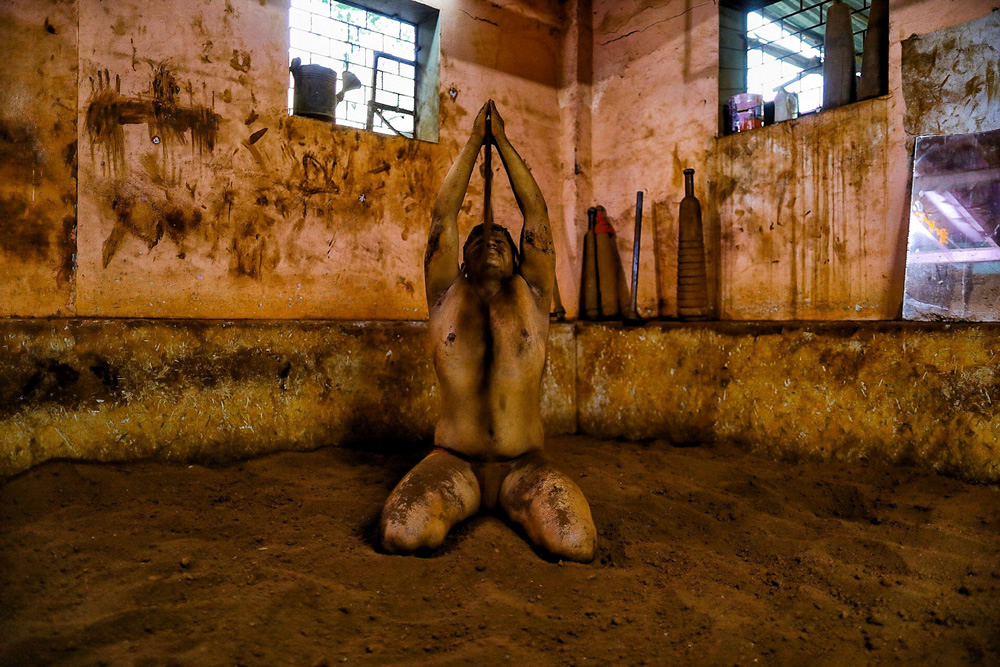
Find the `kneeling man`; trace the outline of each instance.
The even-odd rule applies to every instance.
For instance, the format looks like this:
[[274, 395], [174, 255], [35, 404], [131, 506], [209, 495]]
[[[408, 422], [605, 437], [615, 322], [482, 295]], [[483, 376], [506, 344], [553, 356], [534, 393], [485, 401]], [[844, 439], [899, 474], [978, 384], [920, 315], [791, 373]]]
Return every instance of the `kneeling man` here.
[[[440, 546], [451, 527], [482, 509], [498, 508], [521, 527], [535, 545], [557, 557], [586, 563], [594, 558], [596, 535], [590, 509], [581, 491], [570, 478], [554, 469], [544, 456], [540, 398], [556, 260], [545, 200], [525, 163], [506, 138], [503, 122], [491, 100], [479, 111], [470, 138], [446, 178], [434, 208], [425, 259], [425, 279], [434, 362], [443, 399], [442, 416], [435, 430], [435, 449], [401, 480], [386, 502], [381, 519], [382, 544], [388, 551], [401, 554]], [[490, 112], [492, 135], [524, 220], [519, 251], [506, 228], [493, 224], [487, 208], [484, 223], [474, 228], [463, 245], [463, 264], [459, 267], [457, 219], [478, 154], [486, 141], [486, 112]]]

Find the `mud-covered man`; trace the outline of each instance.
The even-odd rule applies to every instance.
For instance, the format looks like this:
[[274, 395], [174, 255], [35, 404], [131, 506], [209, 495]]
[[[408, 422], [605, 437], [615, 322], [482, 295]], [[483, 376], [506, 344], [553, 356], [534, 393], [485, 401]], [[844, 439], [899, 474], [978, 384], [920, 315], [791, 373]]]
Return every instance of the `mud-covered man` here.
[[[433, 355], [443, 401], [442, 416], [435, 430], [435, 449], [402, 479], [386, 502], [381, 521], [382, 545], [390, 552], [405, 553], [438, 547], [454, 525], [483, 509], [498, 509], [522, 528], [534, 545], [558, 558], [586, 562], [594, 557], [596, 534], [590, 510], [583, 493], [570, 478], [554, 469], [544, 456], [540, 398], [556, 259], [545, 201], [531, 173], [506, 136], [502, 119], [491, 100], [479, 112], [469, 139], [446, 178], [434, 208], [425, 259], [425, 280]], [[477, 157], [486, 140], [486, 116], [489, 111], [493, 138], [524, 220], [519, 251], [507, 230], [487, 219], [470, 233], [463, 247], [463, 262], [460, 268], [457, 219]]]

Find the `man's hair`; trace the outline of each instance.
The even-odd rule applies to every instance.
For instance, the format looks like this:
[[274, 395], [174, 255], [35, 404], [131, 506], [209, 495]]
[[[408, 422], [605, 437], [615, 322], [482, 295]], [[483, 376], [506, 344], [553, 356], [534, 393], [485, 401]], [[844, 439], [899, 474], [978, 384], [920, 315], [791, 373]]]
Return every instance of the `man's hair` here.
[[[504, 227], [494, 223], [494, 226], [502, 230], [507, 241], [510, 246], [512, 255], [513, 272], [516, 274], [519, 266], [519, 252], [508, 230]], [[462, 258], [463, 259], [462, 268], [463, 274], [465, 271], [465, 259], [468, 247], [474, 239], [484, 234], [485, 228], [483, 224], [479, 224], [471, 230], [464, 244]]]

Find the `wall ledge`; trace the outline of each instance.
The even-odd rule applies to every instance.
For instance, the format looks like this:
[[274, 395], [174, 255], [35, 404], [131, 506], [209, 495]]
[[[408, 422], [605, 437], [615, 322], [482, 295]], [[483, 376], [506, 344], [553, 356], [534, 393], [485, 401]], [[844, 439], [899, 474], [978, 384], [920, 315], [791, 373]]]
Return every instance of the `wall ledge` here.
[[1000, 333], [1000, 322], [983, 322], [868, 320], [736, 320], [690, 321], [653, 319], [634, 324], [612, 321], [579, 321], [574, 323], [577, 327], [600, 326], [610, 328], [630, 330], [651, 329], [669, 330], [674, 329], [701, 329], [723, 333], [759, 335], [763, 333], [790, 331], [838, 332], [853, 333], [859, 331], [892, 332], [897, 331], [952, 331], [959, 332], [979, 329], [990, 330]]

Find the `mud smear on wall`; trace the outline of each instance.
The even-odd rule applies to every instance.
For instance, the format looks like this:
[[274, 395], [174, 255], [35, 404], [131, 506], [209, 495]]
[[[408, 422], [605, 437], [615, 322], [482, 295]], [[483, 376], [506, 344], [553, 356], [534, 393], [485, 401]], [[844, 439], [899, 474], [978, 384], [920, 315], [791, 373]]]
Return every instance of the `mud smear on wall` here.
[[16, 194], [0, 195], [0, 224], [2, 228], [0, 235], [0, 249], [7, 253], [31, 260], [45, 259], [49, 255], [50, 243], [49, 230], [44, 222], [29, 214], [29, 201], [25, 196]]
[[234, 49], [232, 51], [232, 57], [230, 61], [230, 65], [234, 70], [246, 73], [251, 69], [251, 53]]
[[5, 186], [0, 191], [0, 250], [15, 256], [33, 260], [45, 259], [48, 255], [50, 244], [49, 227], [31, 207], [36, 187], [40, 185], [43, 156], [42, 150], [31, 128], [23, 125], [11, 125], [0, 121], [0, 176]]
[[[108, 70], [99, 71], [92, 83], [93, 91], [86, 107], [85, 126], [91, 141], [91, 151], [96, 145], [103, 148], [105, 161], [111, 165], [111, 172], [118, 176], [104, 192], [101, 203], [113, 225], [102, 246], [102, 265], [106, 269], [129, 237], [138, 239], [151, 251], [165, 236], [177, 246], [178, 258], [185, 259], [188, 249], [185, 242], [194, 237], [211, 238], [212, 232], [206, 229], [204, 210], [209, 207], [197, 200], [197, 183], [188, 186], [189, 197], [181, 197], [172, 190], [183, 181], [183, 173], [166, 159], [175, 147], [189, 145], [193, 154], [213, 151], [216, 145], [222, 117], [204, 105], [180, 103], [181, 86], [166, 62], [150, 63], [151, 73], [147, 90], [134, 98], [121, 95], [121, 78], [116, 75], [113, 80]], [[155, 152], [141, 155], [138, 160], [146, 177], [126, 177], [128, 160], [125, 151], [125, 126], [146, 124], [151, 144], [160, 146], [160, 156]], [[217, 247], [219, 230], [215, 230], [212, 248]], [[193, 98], [193, 88], [189, 81], [185, 89]]]
[[[5, 359], [5, 381], [0, 388], [0, 420], [16, 415], [57, 406], [68, 410], [104, 408], [145, 400], [154, 385], [150, 376], [136, 366], [127, 347], [108, 358], [98, 350], [87, 349], [40, 357], [32, 355]], [[281, 355], [259, 348], [241, 348], [209, 354], [200, 352], [176, 358], [157, 358], [155, 364], [145, 367], [157, 369], [155, 385], [168, 395], [194, 389], [212, 389], [221, 385], [266, 385], [278, 387], [285, 391], [302, 381], [299, 376], [315, 372], [316, 360], [313, 353]], [[166, 335], [150, 338], [159, 345], [170, 340]], [[119, 340], [129, 338], [129, 331], [118, 331]], [[322, 352], [333, 356], [333, 350]]]
[[152, 250], [166, 234], [184, 253], [183, 242], [191, 234], [202, 230], [203, 214], [200, 208], [191, 204], [179, 204], [168, 200], [164, 201], [152, 198], [133, 182], [117, 181], [112, 184], [105, 200], [114, 221], [112, 229], [102, 246], [102, 264], [105, 269], [120, 249], [124, 240], [130, 236], [143, 242], [148, 250]]
[[20, 171], [36, 169], [41, 166], [44, 160], [44, 151], [37, 138], [34, 129], [24, 124], [16, 124], [0, 121], [0, 169], [3, 169], [5, 176], [16, 176]]
[[62, 226], [62, 233], [60, 241], [62, 260], [57, 273], [57, 281], [62, 284], [68, 284], [71, 282], [76, 270], [77, 265], [75, 247], [76, 249], [77, 229], [77, 217], [74, 215], [67, 215], [63, 217]]
[[276, 243], [271, 240], [272, 230], [277, 221], [267, 214], [258, 214], [239, 224], [234, 233], [230, 248], [230, 258], [229, 273], [235, 277], [245, 277], [257, 280], [261, 279], [265, 272], [274, 269], [280, 261], [280, 251]]
[[902, 41], [901, 77], [906, 109], [904, 124], [910, 144], [913, 136], [936, 134], [958, 134], [1000, 129], [1000, 44], [996, 36], [1000, 30], [1000, 13], [994, 12], [980, 19]]
[[166, 146], [189, 143], [200, 155], [204, 150], [213, 151], [222, 117], [205, 106], [193, 104], [185, 106], [177, 100], [181, 89], [166, 62], [149, 63], [152, 70], [149, 88], [137, 97], [121, 96], [121, 78], [116, 74], [113, 83], [108, 70], [98, 71], [96, 80], [91, 78], [92, 92], [87, 104], [85, 126], [92, 143], [103, 147], [106, 159], [118, 174], [125, 166], [124, 125], [146, 124], [150, 139], [155, 144], [163, 142]]
[[461, 134], [461, 127], [469, 113], [462, 105], [457, 102], [460, 90], [452, 88], [447, 91], [440, 91], [438, 104], [441, 140], [449, 154], [456, 154], [461, 145], [458, 138]]
[[[283, 260], [301, 266], [329, 261], [336, 245], [342, 244], [356, 261], [385, 262], [387, 243], [372, 231], [401, 206], [405, 234], [415, 224], [423, 229], [425, 221], [417, 212], [430, 209], [428, 180], [433, 181], [436, 171], [426, 144], [377, 138], [337, 128], [319, 130], [314, 120], [284, 119], [275, 134], [267, 126], [248, 133], [233, 155], [245, 150], [244, 166], [238, 177], [204, 191], [205, 182], [185, 182], [182, 175], [166, 174], [155, 151], [139, 158], [145, 175], [116, 180], [101, 198], [105, 213], [115, 221], [101, 251], [105, 269], [130, 237], [153, 251], [165, 238], [177, 246], [181, 260], [194, 251], [214, 262], [218, 251], [227, 259], [227, 272], [235, 279], [264, 280]], [[332, 237], [328, 243], [300, 242], [299, 236], [307, 226], [321, 225]]]
[[35, 128], [27, 124], [17, 124], [0, 120], [0, 251], [23, 261], [39, 263], [55, 261], [55, 279], [57, 284], [64, 285], [70, 283], [75, 267], [75, 241], [76, 219], [74, 215], [66, 215], [59, 219], [62, 208], [72, 211], [75, 204], [75, 196], [69, 188], [59, 197], [50, 183], [68, 170], [70, 177], [75, 179], [76, 146], [74, 141], [63, 149], [63, 164], [51, 160]]
[[80, 377], [80, 373], [72, 367], [55, 359], [37, 360], [32, 373], [19, 385], [9, 385], [13, 392], [12, 401], [5, 401], [6, 408], [5, 413], [10, 414], [23, 405], [44, 404], [56, 403], [71, 408], [79, 404], [79, 396], [75, 386]]
[[[333, 129], [328, 133], [302, 132], [313, 129], [312, 122], [290, 117], [280, 122], [281, 159], [287, 170], [279, 183], [261, 181], [260, 189], [289, 203], [293, 215], [298, 214], [292, 230], [297, 233], [308, 223], [321, 225], [335, 235], [329, 248], [322, 249], [327, 257], [339, 247], [346, 247], [361, 260], [382, 261], [384, 253], [384, 240], [371, 232], [391, 217], [401, 228], [396, 231], [405, 238], [416, 232], [422, 235], [426, 230], [425, 212], [430, 210], [440, 169], [434, 158], [435, 148], [423, 143]], [[302, 253], [301, 257], [287, 257], [293, 260], [311, 257], [322, 260], [315, 250], [296, 247], [294, 235], [283, 248], [286, 254]], [[259, 147], [259, 141], [247, 148]]]
[[[265, 209], [276, 198], [268, 188], [262, 188], [257, 192], [254, 204], [250, 205], [239, 199], [237, 188], [231, 182], [226, 185], [211, 207], [214, 212], [216, 239], [224, 236], [228, 239], [225, 249], [228, 255], [228, 273], [235, 278], [244, 277], [259, 280], [264, 276], [264, 270], [275, 267], [280, 259], [279, 246], [275, 239], [270, 238], [275, 220]], [[209, 256], [214, 260], [216, 247], [212, 248]]]

